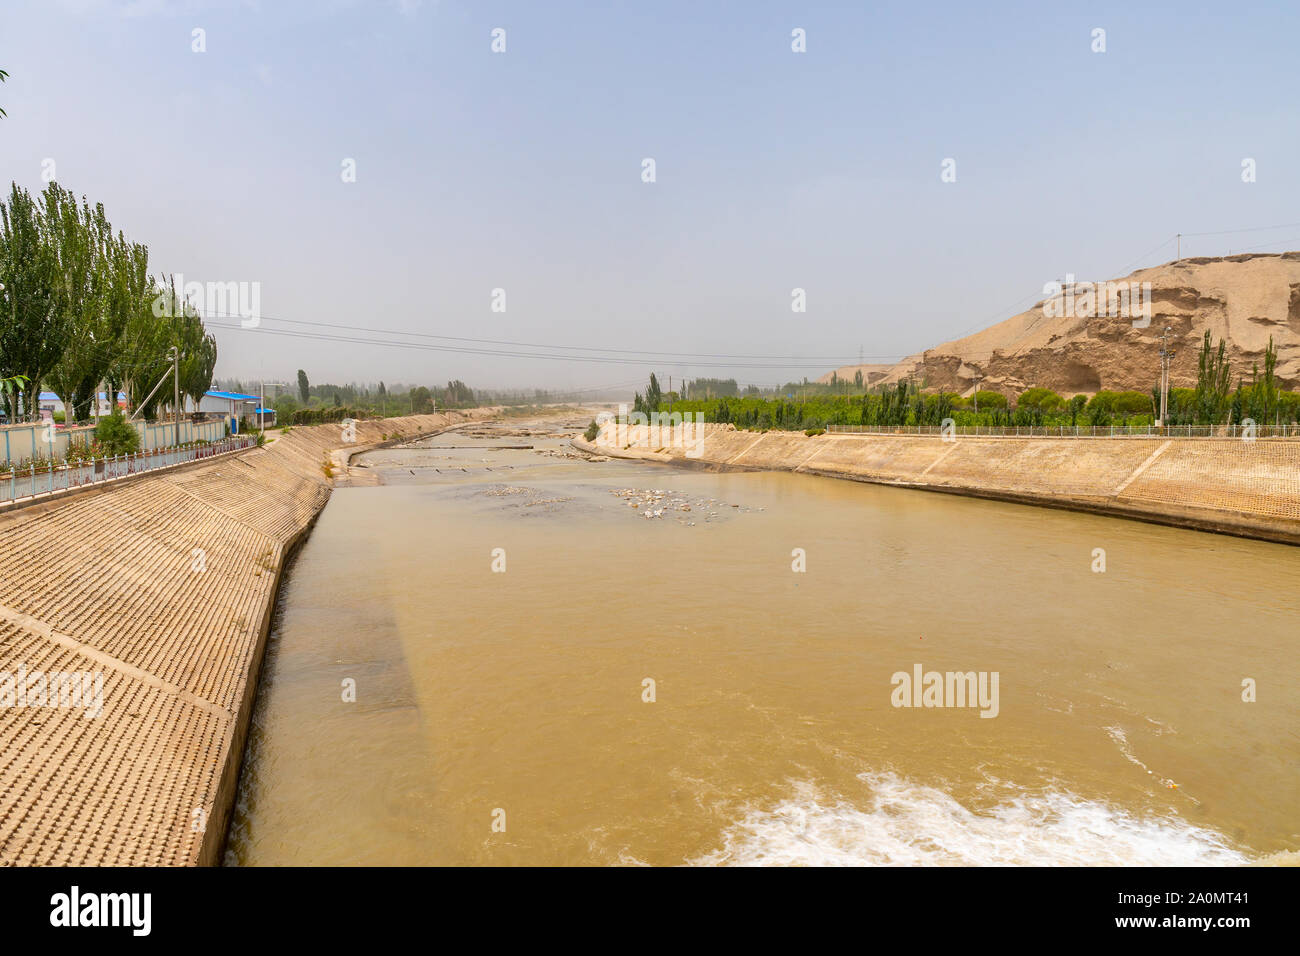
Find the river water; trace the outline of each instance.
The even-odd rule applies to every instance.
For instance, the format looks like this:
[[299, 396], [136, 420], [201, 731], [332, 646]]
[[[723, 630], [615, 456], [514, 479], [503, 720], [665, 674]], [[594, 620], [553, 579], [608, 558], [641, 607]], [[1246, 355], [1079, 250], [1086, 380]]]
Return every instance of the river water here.
[[[436, 436], [411, 449], [381, 449], [362, 458], [386, 483], [337, 489], [285, 579], [244, 764], [228, 864], [568, 865], [573, 864], [1221, 864], [1294, 862], [1300, 846], [1300, 667], [1297, 663], [1300, 549], [1079, 514], [786, 473], [715, 474], [640, 463], [563, 458], [563, 440], [516, 425]], [[958, 700], [949, 671], [983, 680], [984, 703]]]

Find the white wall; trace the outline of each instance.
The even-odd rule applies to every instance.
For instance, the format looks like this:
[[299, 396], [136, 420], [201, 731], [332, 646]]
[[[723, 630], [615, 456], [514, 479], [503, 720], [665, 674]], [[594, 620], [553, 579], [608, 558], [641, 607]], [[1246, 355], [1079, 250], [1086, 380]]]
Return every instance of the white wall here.
[[[61, 412], [65, 411], [64, 403], [61, 400], [57, 399], [42, 399], [39, 404], [39, 408], [43, 411], [47, 410], [53, 412]], [[98, 399], [99, 408], [97, 413], [101, 416], [106, 416], [111, 414], [113, 410], [107, 397]]]
[[[73, 442], [83, 444], [93, 440], [94, 426], [48, 429], [43, 423], [27, 423], [0, 427], [0, 461], [20, 462], [35, 458], [64, 457]], [[142, 421], [131, 422], [141, 436], [140, 449], [147, 450], [169, 446], [173, 443], [174, 424], [170, 422], [146, 423]], [[199, 440], [216, 441], [225, 436], [225, 421], [214, 421], [199, 423], [181, 421], [180, 426], [180, 439], [182, 443]]]
[[241, 417], [245, 415], [251, 415], [253, 410], [257, 406], [257, 402], [237, 401], [209, 396], [205, 396], [199, 401], [198, 410], [204, 412], [221, 414], [230, 417]]

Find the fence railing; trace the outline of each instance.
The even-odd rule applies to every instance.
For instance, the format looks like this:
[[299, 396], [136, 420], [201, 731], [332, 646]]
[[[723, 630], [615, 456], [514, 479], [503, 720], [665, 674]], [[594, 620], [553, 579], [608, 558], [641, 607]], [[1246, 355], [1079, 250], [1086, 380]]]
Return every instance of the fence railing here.
[[959, 436], [1097, 438], [1201, 438], [1300, 437], [1300, 423], [1272, 426], [1212, 425], [1128, 426], [953, 426], [893, 426], [827, 425], [827, 432], [837, 434], [859, 434], [941, 436], [947, 434]]
[[[87, 448], [94, 439], [95, 425], [57, 427], [51, 422], [37, 421], [0, 426], [0, 466], [42, 458], [64, 458], [75, 448]], [[138, 432], [140, 450], [149, 451], [172, 447], [176, 426], [173, 422], [155, 422], [133, 421], [129, 423]], [[217, 441], [223, 437], [225, 430], [224, 420], [196, 422], [188, 419], [179, 423], [180, 445], [198, 441]]]
[[231, 436], [208, 445], [146, 451], [68, 463], [30, 464], [26, 467], [16, 466], [7, 473], [0, 473], [0, 504], [22, 498], [33, 497], [104, 482], [134, 474], [142, 473], [245, 449], [256, 444], [256, 436]]

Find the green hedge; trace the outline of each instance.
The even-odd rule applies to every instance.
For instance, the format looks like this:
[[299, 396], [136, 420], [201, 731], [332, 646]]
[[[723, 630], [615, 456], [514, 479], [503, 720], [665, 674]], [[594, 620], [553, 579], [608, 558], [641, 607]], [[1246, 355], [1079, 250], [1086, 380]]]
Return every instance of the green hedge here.
[[320, 408], [305, 408], [294, 411], [292, 415], [292, 425], [310, 425], [339, 422], [345, 419], [359, 420], [368, 417], [368, 414], [352, 408], [340, 406], [332, 406]]

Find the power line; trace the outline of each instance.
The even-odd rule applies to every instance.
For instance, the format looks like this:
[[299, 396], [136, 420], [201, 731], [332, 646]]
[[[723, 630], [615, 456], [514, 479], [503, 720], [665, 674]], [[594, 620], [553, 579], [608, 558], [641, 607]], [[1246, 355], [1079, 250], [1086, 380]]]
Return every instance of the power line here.
[[[1176, 240], [1179, 236], [1175, 235], [1167, 238], [1159, 244], [1136, 258], [1126, 265], [1115, 271], [1115, 275], [1121, 275], [1132, 269], [1132, 267], [1163, 247]], [[1180, 234], [1185, 237], [1190, 234]]]
[[[1258, 249], [1266, 248], [1272, 246], [1296, 242], [1300, 242], [1300, 236], [1249, 247], [1237, 251], [1241, 252], [1246, 252]], [[1230, 253], [1235, 255], [1237, 253]]]
[[1181, 235], [1185, 237], [1201, 237], [1244, 233], [1249, 232], [1266, 231], [1275, 229], [1292, 228], [1300, 228], [1300, 223], [1289, 223], [1272, 226], [1255, 227], [1239, 229], [1194, 233], [1182, 233]]
[[[512, 358], [525, 358], [603, 364], [646, 364], [658, 362], [686, 367], [766, 369], [824, 369], [825, 364], [852, 365], [854, 361], [841, 355], [825, 356], [792, 356], [719, 353], [689, 353], [582, 346], [560, 345], [444, 335], [400, 330], [376, 329], [352, 325], [260, 315], [266, 321], [379, 335], [398, 336], [489, 346], [505, 346], [507, 350], [497, 349], [431, 345], [413, 342], [256, 328], [205, 321], [206, 326], [313, 340]], [[1117, 275], [1127, 274], [1133, 267], [1180, 237], [1201, 237], [1236, 234], [1300, 227], [1300, 222], [1270, 226], [1182, 234], [1168, 237], [1113, 273]], [[961, 339], [987, 327], [1001, 318], [1014, 316], [1021, 305], [1041, 297], [1041, 293], [1034, 292], [954, 337]], [[907, 356], [894, 355], [862, 356], [860, 348], [857, 363], [861, 366], [865, 357], [895, 364]], [[245, 319], [239, 314], [213, 312], [202, 316], [207, 321], [213, 316]], [[753, 359], [761, 362], [704, 361], [707, 359]], [[1242, 250], [1282, 244], [1294, 240], [1281, 240]], [[518, 352], [509, 349], [545, 349], [545, 352]], [[1036, 318], [1024, 332], [1038, 324]], [[595, 354], [586, 355], [568, 354], [564, 352]], [[1023, 346], [1011, 354], [1021, 354]]]
[[[375, 334], [394, 335], [490, 345], [500, 345], [518, 348], [540, 348], [552, 350], [623, 354], [685, 359], [712, 358], [776, 360], [852, 363], [842, 355], [805, 356], [759, 355], [716, 353], [683, 353], [603, 347], [591, 347], [535, 343], [453, 336], [401, 330], [381, 329], [308, 320], [300, 320], [261, 315], [258, 317], [268, 321]], [[248, 317], [233, 313], [209, 312], [203, 318], [210, 316], [245, 319]], [[897, 357], [891, 355], [877, 355], [870, 358], [891, 359]]]
[[[397, 341], [381, 339], [268, 329], [259, 327], [249, 328], [236, 324], [205, 322], [205, 327], [226, 329], [320, 341], [329, 341], [428, 351], [516, 358], [524, 358], [600, 364], [628, 364], [643, 365], [663, 360], [645, 356], [634, 358], [547, 354], [538, 352], [523, 352]], [[772, 364], [762, 363], [737, 363], [690, 360], [667, 363], [676, 366], [688, 367], [725, 368], [816, 369], [825, 369], [824, 364], [802, 366], [793, 361]]]

